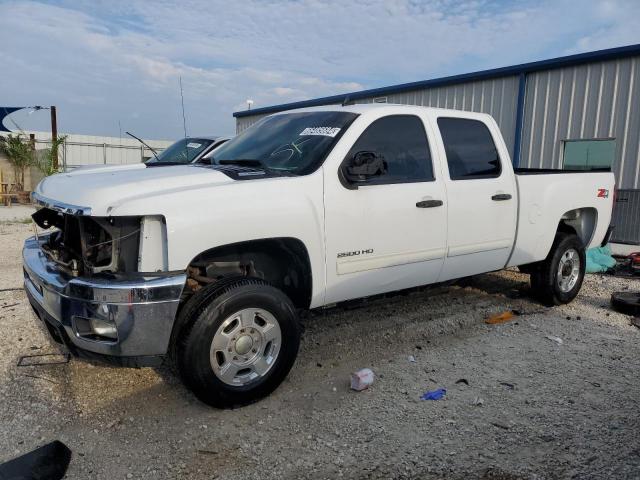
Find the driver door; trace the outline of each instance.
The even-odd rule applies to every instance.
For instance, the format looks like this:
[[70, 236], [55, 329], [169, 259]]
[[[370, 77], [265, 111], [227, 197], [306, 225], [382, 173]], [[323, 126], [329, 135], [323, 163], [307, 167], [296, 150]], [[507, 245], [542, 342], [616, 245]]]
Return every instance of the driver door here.
[[326, 304], [436, 282], [443, 264], [446, 248], [446, 210], [444, 185], [441, 178], [435, 174], [424, 121], [419, 115], [385, 115], [373, 121], [364, 129], [346, 156], [342, 168], [357, 155], [361, 158], [383, 158], [386, 165], [385, 171], [357, 182], [351, 182], [343, 176], [339, 182], [336, 178], [337, 172], [333, 169], [325, 168], [325, 210], [327, 282]]

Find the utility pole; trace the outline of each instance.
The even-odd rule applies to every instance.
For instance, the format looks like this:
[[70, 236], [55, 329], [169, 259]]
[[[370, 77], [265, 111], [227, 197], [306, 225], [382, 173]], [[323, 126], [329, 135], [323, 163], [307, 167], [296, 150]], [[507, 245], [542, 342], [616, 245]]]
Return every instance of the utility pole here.
[[[57, 125], [56, 106], [50, 106], [51, 122], [51, 129], [52, 147], [54, 147], [57, 140]], [[57, 148], [52, 148], [53, 169], [57, 172], [58, 166], [58, 153]]]

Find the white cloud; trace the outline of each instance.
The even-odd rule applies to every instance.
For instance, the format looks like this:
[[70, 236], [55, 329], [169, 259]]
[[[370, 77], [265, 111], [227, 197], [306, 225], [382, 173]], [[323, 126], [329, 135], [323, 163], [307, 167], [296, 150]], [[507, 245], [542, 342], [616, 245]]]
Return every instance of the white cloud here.
[[[116, 0], [106, 3], [89, 1], [64, 3], [0, 2], [0, 60], [3, 70], [0, 104], [58, 104], [62, 129], [79, 133], [116, 134], [118, 124], [152, 138], [180, 136], [182, 123], [178, 77], [183, 77], [189, 132], [214, 134], [233, 133], [232, 110], [246, 108], [245, 99], [254, 99], [253, 108], [303, 99], [493, 67], [559, 55], [638, 42], [640, 38], [635, 23], [640, 14], [640, 2], [630, 0], [584, 1], [522, 0], [513, 3], [485, 0], [468, 2], [399, 0], [377, 1], [302, 0], [286, 1], [165, 0], [153, 2], [141, 0]], [[24, 121], [35, 122], [36, 114]]]

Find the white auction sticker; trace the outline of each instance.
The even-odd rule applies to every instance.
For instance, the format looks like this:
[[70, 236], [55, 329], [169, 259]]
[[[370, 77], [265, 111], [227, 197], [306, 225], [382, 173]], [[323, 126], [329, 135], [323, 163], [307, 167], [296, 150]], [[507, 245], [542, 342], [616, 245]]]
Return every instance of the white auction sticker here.
[[201, 145], [201, 143], [189, 142], [187, 145], [188, 148], [199, 148]]
[[334, 127], [308, 127], [303, 130], [300, 134], [300, 136], [322, 136], [335, 137], [339, 132], [342, 128]]

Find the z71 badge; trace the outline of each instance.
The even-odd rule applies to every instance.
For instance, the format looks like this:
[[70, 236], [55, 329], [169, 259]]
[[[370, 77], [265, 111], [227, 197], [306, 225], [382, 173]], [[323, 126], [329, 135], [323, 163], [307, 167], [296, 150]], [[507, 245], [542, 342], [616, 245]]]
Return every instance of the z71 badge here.
[[608, 189], [600, 188], [598, 190], [597, 197], [600, 198], [608, 198], [609, 196], [609, 191]]

